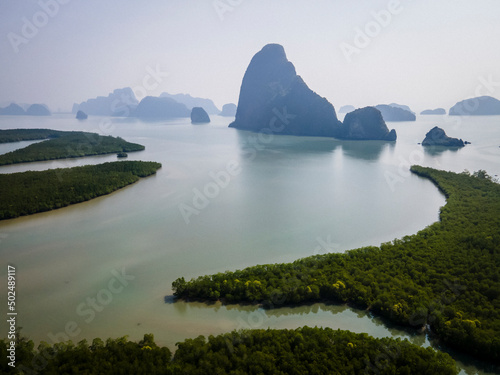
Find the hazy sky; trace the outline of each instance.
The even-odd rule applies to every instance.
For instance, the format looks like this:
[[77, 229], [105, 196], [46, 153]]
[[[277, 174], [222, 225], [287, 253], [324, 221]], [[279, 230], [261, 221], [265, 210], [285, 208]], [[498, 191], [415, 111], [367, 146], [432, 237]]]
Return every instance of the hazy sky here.
[[132, 86], [139, 95], [158, 95], [162, 92], [183, 93], [212, 99], [219, 108], [227, 102], [237, 102], [242, 78], [252, 56], [268, 43], [282, 43], [290, 60], [309, 87], [332, 102], [336, 109], [348, 103], [357, 107], [394, 102], [410, 105], [413, 110], [440, 107], [448, 108], [458, 101], [479, 94], [500, 97], [500, 0], [373, 0], [359, 1], [337, 0], [150, 0], [146, 1], [132, 0], [1, 0], [0, 5], [0, 102], [45, 103], [54, 111], [70, 109], [73, 103], [109, 93], [116, 88]]

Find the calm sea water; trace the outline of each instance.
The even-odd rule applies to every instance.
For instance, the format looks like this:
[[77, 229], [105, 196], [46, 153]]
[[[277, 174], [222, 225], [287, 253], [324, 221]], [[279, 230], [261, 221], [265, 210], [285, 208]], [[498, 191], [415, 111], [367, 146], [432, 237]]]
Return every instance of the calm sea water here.
[[[148, 160], [161, 162], [163, 166], [155, 175], [107, 196], [51, 212], [0, 222], [0, 272], [4, 281], [8, 263], [17, 268], [18, 326], [23, 326], [23, 333], [36, 341], [73, 340], [127, 336], [137, 341], [145, 333], [154, 333], [157, 342], [175, 349], [176, 342], [202, 335], [217, 334], [241, 328], [295, 328], [303, 325], [332, 327], [367, 333], [376, 337], [405, 337], [420, 345], [431, 345], [426, 337], [388, 325], [364, 312], [343, 306], [316, 305], [265, 311], [252, 306], [209, 306], [198, 303], [170, 303], [171, 283], [178, 277], [193, 277], [260, 264], [292, 261], [298, 258], [329, 252], [340, 252], [362, 246], [375, 245], [411, 234], [438, 220], [438, 210], [446, 201], [432, 183], [408, 173], [410, 163], [455, 171], [486, 169], [491, 175], [500, 175], [500, 117], [474, 117], [420, 116], [416, 122], [387, 124], [398, 131], [397, 143], [370, 141], [337, 141], [333, 139], [260, 135], [226, 128], [231, 119], [214, 116], [210, 125], [191, 125], [188, 119], [158, 122], [146, 122], [130, 119], [92, 117], [82, 123], [68, 114], [48, 117], [0, 117], [0, 128], [43, 128], [92, 131], [121, 137], [147, 146], [145, 151], [129, 154], [129, 160]], [[442, 126], [448, 134], [473, 143], [460, 150], [424, 149], [418, 144], [434, 125]], [[76, 166], [117, 160], [115, 155], [102, 156], [0, 167], [0, 173]], [[465, 374], [488, 373], [481, 365], [456, 355]], [[30, 143], [0, 145], [0, 154]], [[6, 284], [1, 283], [2, 296], [6, 296]], [[2, 321], [1, 329], [7, 333], [6, 324]]]

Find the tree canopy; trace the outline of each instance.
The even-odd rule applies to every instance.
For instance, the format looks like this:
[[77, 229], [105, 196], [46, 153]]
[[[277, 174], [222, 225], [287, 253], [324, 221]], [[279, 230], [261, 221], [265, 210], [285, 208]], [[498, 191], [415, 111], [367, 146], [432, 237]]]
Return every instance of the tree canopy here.
[[89, 200], [112, 192], [137, 181], [141, 178], [154, 174], [161, 167], [161, 163], [138, 161], [118, 161], [95, 165], [91, 165], [69, 168], [52, 169], [44, 171], [31, 171], [9, 174], [0, 174], [0, 220], [13, 218], [59, 208]]
[[369, 310], [398, 324], [420, 328], [429, 326], [447, 345], [476, 357], [499, 363], [500, 359], [500, 185], [496, 183], [482, 170], [471, 175], [466, 172], [460, 174], [413, 166], [411, 172], [431, 180], [447, 196], [447, 202], [440, 212], [440, 221], [411, 236], [407, 236], [379, 246], [366, 247], [341, 253], [318, 255], [298, 260], [292, 263], [259, 265], [241, 270], [224, 272], [187, 281], [182, 277], [171, 283], [176, 297], [185, 299], [220, 300], [226, 303], [259, 303], [269, 308], [323, 301], [346, 303]]
[[90, 343], [84, 340], [75, 345], [71, 341], [52, 345], [42, 342], [35, 351], [33, 341], [18, 337], [16, 345], [16, 369], [4, 362], [7, 356], [9, 343], [5, 340], [0, 341], [0, 354], [3, 359], [0, 369], [2, 373], [49, 374], [217, 374], [288, 374], [292, 375], [319, 374], [378, 374], [453, 375], [459, 373], [455, 363], [448, 354], [416, 346], [407, 340], [385, 338], [377, 339], [364, 334], [356, 334], [348, 331], [305, 327], [292, 330], [243, 330], [206, 338], [202, 336], [177, 343], [178, 349], [173, 357], [169, 349], [157, 345], [152, 334], [146, 334], [140, 342], [131, 342], [125, 337], [103, 341], [97, 337]]
[[[0, 139], [19, 139], [23, 140], [32, 139], [49, 139], [42, 142], [32, 144], [26, 147], [0, 155], [0, 165], [49, 160], [97, 155], [112, 153], [139, 151], [144, 150], [143, 145], [128, 142], [121, 138], [109, 136], [102, 136], [95, 133], [81, 132], [64, 132], [45, 129], [16, 129], [5, 135], [0, 134]], [[5, 133], [10, 130], [4, 130]]]

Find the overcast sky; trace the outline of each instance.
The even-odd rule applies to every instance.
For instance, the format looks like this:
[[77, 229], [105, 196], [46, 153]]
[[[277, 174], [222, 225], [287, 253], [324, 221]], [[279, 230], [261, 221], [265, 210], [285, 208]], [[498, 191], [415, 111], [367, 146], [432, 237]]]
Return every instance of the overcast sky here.
[[46, 103], [53, 111], [70, 109], [72, 104], [128, 86], [134, 88], [139, 98], [144, 95], [159, 95], [162, 91], [211, 98], [220, 109], [227, 102], [237, 103], [242, 78], [252, 56], [268, 43], [282, 43], [289, 59], [310, 88], [328, 99], [337, 108], [348, 103], [358, 107], [394, 102], [408, 105], [417, 111], [429, 108], [443, 107], [447, 109], [457, 101], [481, 94], [500, 98], [500, 0], [372, 0], [360, 1], [338, 0], [145, 0], [1, 0], [0, 5], [0, 103]]

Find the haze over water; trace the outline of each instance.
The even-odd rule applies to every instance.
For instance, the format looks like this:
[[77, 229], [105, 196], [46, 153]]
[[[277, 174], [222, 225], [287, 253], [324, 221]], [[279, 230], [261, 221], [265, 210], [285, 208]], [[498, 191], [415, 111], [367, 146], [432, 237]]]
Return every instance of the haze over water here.
[[[157, 342], [175, 349], [175, 343], [201, 334], [206, 336], [243, 328], [292, 328], [317, 325], [368, 333], [376, 337], [393, 336], [409, 337], [417, 344], [429, 345], [426, 338], [384, 324], [360, 311], [341, 306], [316, 305], [265, 311], [252, 306], [227, 306], [180, 302], [171, 304], [171, 283], [178, 277], [190, 278], [260, 264], [292, 261], [302, 257], [329, 252], [340, 252], [362, 246], [375, 245], [411, 234], [438, 220], [439, 208], [446, 200], [432, 183], [408, 173], [409, 162], [441, 169], [457, 171], [485, 169], [492, 175], [499, 174], [500, 138], [496, 129], [498, 117], [462, 118], [459, 124], [439, 116], [420, 117], [413, 123], [388, 123], [399, 132], [396, 144], [373, 141], [338, 141], [333, 139], [280, 136], [260, 137], [256, 134], [226, 128], [231, 119], [214, 116], [210, 125], [191, 125], [188, 120], [145, 122], [134, 119], [111, 118], [105, 127], [103, 118], [89, 118], [87, 122], [79, 122], [67, 114], [48, 118], [0, 117], [0, 128], [44, 128], [93, 131], [118, 136], [147, 146], [145, 151], [129, 154], [129, 160], [149, 160], [161, 162], [163, 166], [157, 174], [107, 196], [51, 212], [0, 222], [1, 270], [9, 263], [17, 267], [19, 319], [24, 334], [37, 341], [51, 341], [52, 337], [62, 338], [67, 324], [72, 322], [73, 341], [129, 335], [132, 340], [141, 339], [144, 333], [154, 333]], [[442, 126], [449, 135], [471, 141], [472, 145], [456, 151], [437, 149], [426, 151], [418, 144], [433, 125]], [[116, 160], [116, 155], [103, 156], [0, 167], [0, 173], [94, 164]], [[189, 217], [181, 213], [180, 207], [195, 207], [196, 191], [209, 193], [208, 204]], [[230, 175], [230, 179], [214, 187], [214, 176]], [[14, 148], [11, 144], [0, 146], [2, 153]]]

